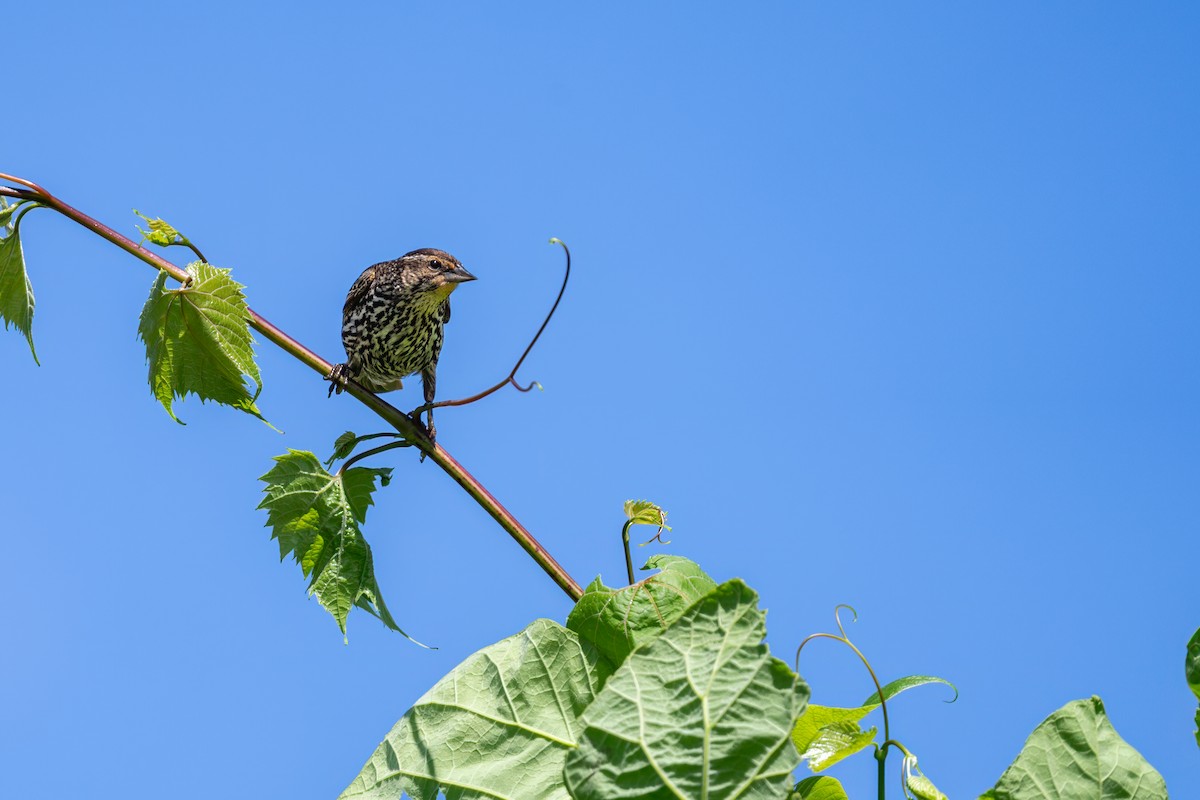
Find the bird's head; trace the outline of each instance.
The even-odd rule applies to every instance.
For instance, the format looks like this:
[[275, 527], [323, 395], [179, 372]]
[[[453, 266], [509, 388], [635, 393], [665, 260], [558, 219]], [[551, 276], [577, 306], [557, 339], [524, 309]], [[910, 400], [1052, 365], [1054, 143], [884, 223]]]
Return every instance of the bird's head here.
[[402, 279], [413, 291], [441, 302], [461, 283], [476, 279], [455, 257], [444, 251], [432, 248], [424, 248], [409, 252], [400, 259]]

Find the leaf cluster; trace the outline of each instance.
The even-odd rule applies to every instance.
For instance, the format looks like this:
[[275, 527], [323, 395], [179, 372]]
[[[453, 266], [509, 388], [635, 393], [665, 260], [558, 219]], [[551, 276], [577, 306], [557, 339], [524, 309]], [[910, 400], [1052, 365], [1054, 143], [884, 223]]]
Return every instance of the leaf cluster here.
[[650, 562], [663, 571], [634, 586], [615, 591], [593, 581], [565, 626], [541, 619], [520, 633], [476, 653], [435, 685], [393, 728], [342, 798], [397, 798], [403, 791], [416, 800], [487, 798], [619, 800], [623, 798], [780, 798], [787, 795], [799, 756], [788, 734], [807, 703], [808, 687], [785, 663], [771, 656], [765, 641], [765, 617], [754, 592], [738, 579], [718, 585], [687, 559], [660, 556]]
[[378, 481], [381, 486], [389, 484], [392, 469], [356, 467], [330, 474], [312, 452], [289, 450], [286, 454], [275, 457], [276, 465], [259, 479], [267, 484], [259, 507], [268, 511], [267, 523], [279, 545], [281, 561], [291, 555], [309, 580], [309, 591], [334, 618], [345, 637], [347, 617], [354, 606], [373, 614], [390, 628], [406, 636], [388, 610], [375, 577], [371, 549], [360, 531]]

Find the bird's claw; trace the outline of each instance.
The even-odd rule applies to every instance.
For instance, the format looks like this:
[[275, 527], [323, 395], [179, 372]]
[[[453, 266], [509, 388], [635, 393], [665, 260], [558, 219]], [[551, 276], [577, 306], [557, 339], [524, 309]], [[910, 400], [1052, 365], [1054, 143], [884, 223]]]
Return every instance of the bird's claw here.
[[329, 374], [325, 376], [325, 380], [332, 382], [331, 383], [327, 397], [332, 397], [334, 393], [341, 394], [347, 387], [349, 379], [347, 365], [343, 363], [334, 365]]

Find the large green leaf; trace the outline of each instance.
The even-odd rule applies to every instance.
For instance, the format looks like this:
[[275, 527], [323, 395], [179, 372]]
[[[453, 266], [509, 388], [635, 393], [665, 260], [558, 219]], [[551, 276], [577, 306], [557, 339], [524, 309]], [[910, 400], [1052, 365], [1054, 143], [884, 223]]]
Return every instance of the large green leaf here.
[[991, 800], [1166, 800], [1167, 794], [1164, 780], [1135, 749], [1122, 740], [1109, 721], [1100, 698], [1073, 701], [1051, 715], [1033, 731], [1020, 754], [986, 797]]
[[12, 224], [12, 215], [21, 204], [9, 205], [0, 198], [0, 264], [0, 319], [3, 319], [5, 330], [11, 324], [26, 338], [35, 362], [39, 364], [32, 337], [32, 325], [35, 303], [32, 287], [27, 274], [18, 226]]
[[[863, 731], [857, 723], [880, 705], [879, 693], [872, 693], [860, 707], [851, 708], [829, 707], [810, 704], [804, 714], [797, 722], [792, 732], [793, 743], [811, 770], [818, 772], [867, 747], [874, 741], [878, 729], [874, 727]], [[950, 682], [934, 676], [915, 675], [895, 680], [882, 687], [883, 698], [888, 701], [902, 692], [919, 686], [940, 683], [954, 688]]]
[[[260, 373], [254, 359], [253, 342], [247, 322], [248, 310], [240, 285], [229, 276], [229, 270], [195, 261], [186, 268], [192, 281], [179, 289], [165, 290], [166, 272], [159, 272], [141, 315], [138, 335], [145, 342], [149, 373], [149, 382], [155, 396], [174, 419], [180, 423], [172, 408], [174, 399], [195, 393], [202, 401], [212, 400], [263, 418], [255, 402], [262, 388]], [[256, 387], [253, 395], [248, 391], [243, 376], [249, 377]]]
[[404, 791], [415, 800], [435, 800], [440, 790], [448, 800], [567, 800], [562, 774], [564, 756], [575, 746], [580, 730], [580, 715], [595, 697], [610, 671], [594, 647], [551, 620], [536, 620], [521, 633], [478, 651], [443, 678], [400, 719], [341, 798], [399, 798]]
[[615, 667], [623, 662], [630, 652], [658, 637], [695, 602], [716, 588], [715, 582], [692, 561], [679, 556], [657, 555], [647, 561], [643, 570], [657, 569], [662, 570], [633, 585], [615, 589], [605, 586], [598, 577], [586, 587], [584, 594], [568, 617], [566, 626], [594, 644]]
[[[1186, 679], [1195, 696], [1200, 700], [1200, 629], [1198, 629], [1189, 640], [1185, 662], [1185, 671]], [[1198, 708], [1195, 719], [1197, 729], [1195, 735], [1198, 745], [1200, 745], [1200, 710]]]
[[268, 510], [268, 525], [273, 528], [272, 537], [278, 539], [281, 560], [291, 554], [310, 581], [309, 590], [334, 617], [344, 636], [350, 608], [357, 606], [376, 616], [390, 628], [407, 636], [398, 626], [385, 605], [374, 574], [371, 550], [360, 530], [372, 501], [376, 477], [386, 486], [390, 479], [391, 469], [354, 468], [333, 475], [327, 472], [312, 452], [289, 450], [287, 454], [275, 457], [276, 465], [259, 479], [266, 483], [265, 497], [258, 507]]
[[765, 614], [757, 608], [757, 595], [738, 579], [723, 584], [691, 607], [655, 641], [634, 651], [613, 675], [582, 718], [585, 726], [578, 749], [568, 753], [563, 775], [574, 800], [672, 799], [721, 800], [786, 797], [791, 786], [791, 773], [800, 759], [788, 735], [809, 694], [808, 688], [785, 663], [771, 657], [765, 642]]

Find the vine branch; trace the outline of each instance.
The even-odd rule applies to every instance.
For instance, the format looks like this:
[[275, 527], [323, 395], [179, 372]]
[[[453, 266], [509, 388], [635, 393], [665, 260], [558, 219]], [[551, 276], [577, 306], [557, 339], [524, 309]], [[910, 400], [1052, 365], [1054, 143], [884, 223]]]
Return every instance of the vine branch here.
[[[440, 467], [508, 533], [574, 602], [582, 596], [582, 588], [521, 523], [473, 476], [438, 444], [430, 441], [424, 429], [406, 414], [374, 394], [351, 382], [346, 391], [373, 411]], [[0, 195], [23, 200], [32, 200], [54, 210], [153, 267], [163, 271], [183, 284], [189, 279], [186, 271], [59, 199], [36, 183], [0, 172], [0, 179], [25, 188], [0, 187]], [[324, 378], [332, 370], [332, 364], [271, 323], [252, 309], [248, 309], [248, 323], [260, 334]], [[549, 316], [506, 380], [478, 396], [460, 401], [448, 401], [434, 405], [461, 405], [482, 398], [511, 381], [515, 386], [515, 373], [549, 320]]]

